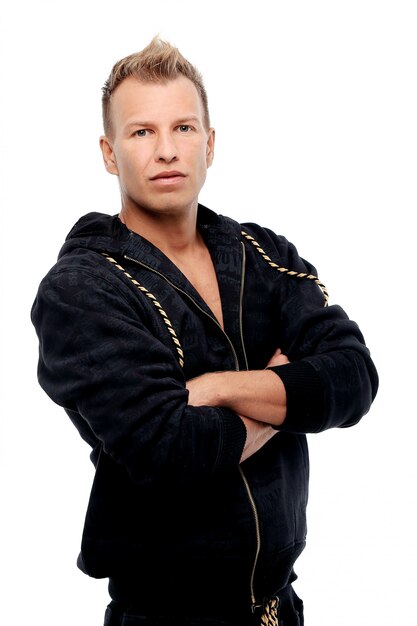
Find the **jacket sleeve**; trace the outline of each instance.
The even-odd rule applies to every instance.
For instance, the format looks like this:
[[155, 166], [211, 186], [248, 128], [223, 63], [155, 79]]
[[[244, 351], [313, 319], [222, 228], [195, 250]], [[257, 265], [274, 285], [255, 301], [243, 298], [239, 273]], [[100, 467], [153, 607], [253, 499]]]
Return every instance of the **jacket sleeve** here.
[[[269, 368], [279, 375], [285, 386], [287, 397], [287, 417], [278, 430], [296, 433], [308, 433], [319, 432], [334, 427], [347, 427], [356, 424], [368, 411], [378, 389], [378, 376], [363, 337], [356, 323], [351, 321], [340, 306], [325, 307], [322, 291], [312, 280], [281, 274], [277, 281], [277, 291], [280, 333], [280, 347], [290, 360], [290, 364]], [[265, 228], [255, 234], [261, 243], [262, 234], [265, 250], [274, 262], [288, 269], [317, 276], [315, 268], [299, 256], [295, 247], [284, 238], [278, 236]]]
[[65, 408], [85, 439], [92, 444], [101, 442], [105, 451], [126, 468], [134, 481], [142, 484], [168, 477], [177, 481], [194, 480], [238, 465], [246, 437], [246, 430], [242, 421], [233, 412], [220, 408], [187, 406], [188, 393], [182, 371], [172, 350], [150, 332], [125, 295], [101, 276], [84, 269], [66, 271], [52, 270], [41, 284], [32, 311], [32, 319], [39, 337], [39, 355], [38, 378], [41, 386], [55, 402]]

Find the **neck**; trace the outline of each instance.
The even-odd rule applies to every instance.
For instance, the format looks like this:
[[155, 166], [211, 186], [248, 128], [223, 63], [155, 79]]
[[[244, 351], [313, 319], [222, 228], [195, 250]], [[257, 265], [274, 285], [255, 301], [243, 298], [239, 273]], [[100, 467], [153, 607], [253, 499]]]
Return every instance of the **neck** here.
[[163, 213], [139, 211], [134, 211], [127, 208], [123, 207], [119, 215], [120, 219], [129, 229], [145, 238], [158, 248], [169, 257], [185, 254], [197, 246], [200, 240], [198, 234], [196, 225], [197, 215], [197, 204], [187, 211], [180, 214], [174, 213]]

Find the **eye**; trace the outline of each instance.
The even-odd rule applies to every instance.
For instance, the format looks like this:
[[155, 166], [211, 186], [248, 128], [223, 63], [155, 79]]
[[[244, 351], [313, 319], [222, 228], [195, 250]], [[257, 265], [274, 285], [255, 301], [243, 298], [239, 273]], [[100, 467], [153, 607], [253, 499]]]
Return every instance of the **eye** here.
[[135, 135], [137, 135], [139, 137], [145, 137], [148, 133], [149, 131], [146, 129], [140, 129], [135, 131]]
[[179, 132], [183, 133], [187, 133], [191, 131], [192, 129], [192, 127], [190, 125], [184, 124], [178, 127]]

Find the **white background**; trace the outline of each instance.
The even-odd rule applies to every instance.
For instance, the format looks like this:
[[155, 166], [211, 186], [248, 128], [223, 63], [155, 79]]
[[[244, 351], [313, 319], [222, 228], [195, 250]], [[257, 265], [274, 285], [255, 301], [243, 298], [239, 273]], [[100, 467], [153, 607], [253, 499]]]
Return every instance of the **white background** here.
[[357, 427], [309, 437], [312, 467], [308, 547], [298, 562], [296, 590], [305, 600], [307, 626], [392, 626], [417, 624], [416, 589], [416, 534], [415, 281], [413, 213], [416, 207], [417, 94], [416, 90], [417, 22], [414, 2], [378, 0], [257, 2], [202, 0], [28, 2], [16, 0], [1, 8], [0, 146], [2, 263], [1, 487], [1, 623], [10, 626], [32, 623], [44, 626], [100, 626], [108, 599], [106, 582], [86, 578], [75, 566], [93, 470], [84, 444], [62, 410], [48, 399], [36, 382], [37, 340], [28, 315], [39, 281], [54, 262], [63, 239], [76, 219], [90, 210], [117, 213], [119, 201], [116, 179], [105, 173], [97, 145], [101, 129], [101, 88], [115, 60], [143, 48], [157, 32], [174, 44], [202, 71], [208, 91], [213, 125], [217, 131], [216, 159], [200, 199], [210, 207], [241, 221], [250, 220], [267, 225], [295, 242], [302, 256], [314, 262], [332, 297], [360, 324], [380, 372], [381, 389], [370, 413]]

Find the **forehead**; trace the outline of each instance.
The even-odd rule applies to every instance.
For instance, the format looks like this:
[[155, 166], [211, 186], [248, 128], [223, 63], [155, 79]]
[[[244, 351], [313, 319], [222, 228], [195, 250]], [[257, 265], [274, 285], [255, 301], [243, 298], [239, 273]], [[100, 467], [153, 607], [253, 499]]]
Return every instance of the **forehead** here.
[[111, 98], [111, 112], [112, 122], [116, 131], [133, 121], [152, 121], [156, 123], [169, 122], [192, 115], [198, 117], [202, 124], [204, 112], [201, 99], [194, 84], [187, 77], [181, 76], [175, 79], [162, 82], [144, 82], [132, 77], [125, 79], [115, 90]]

